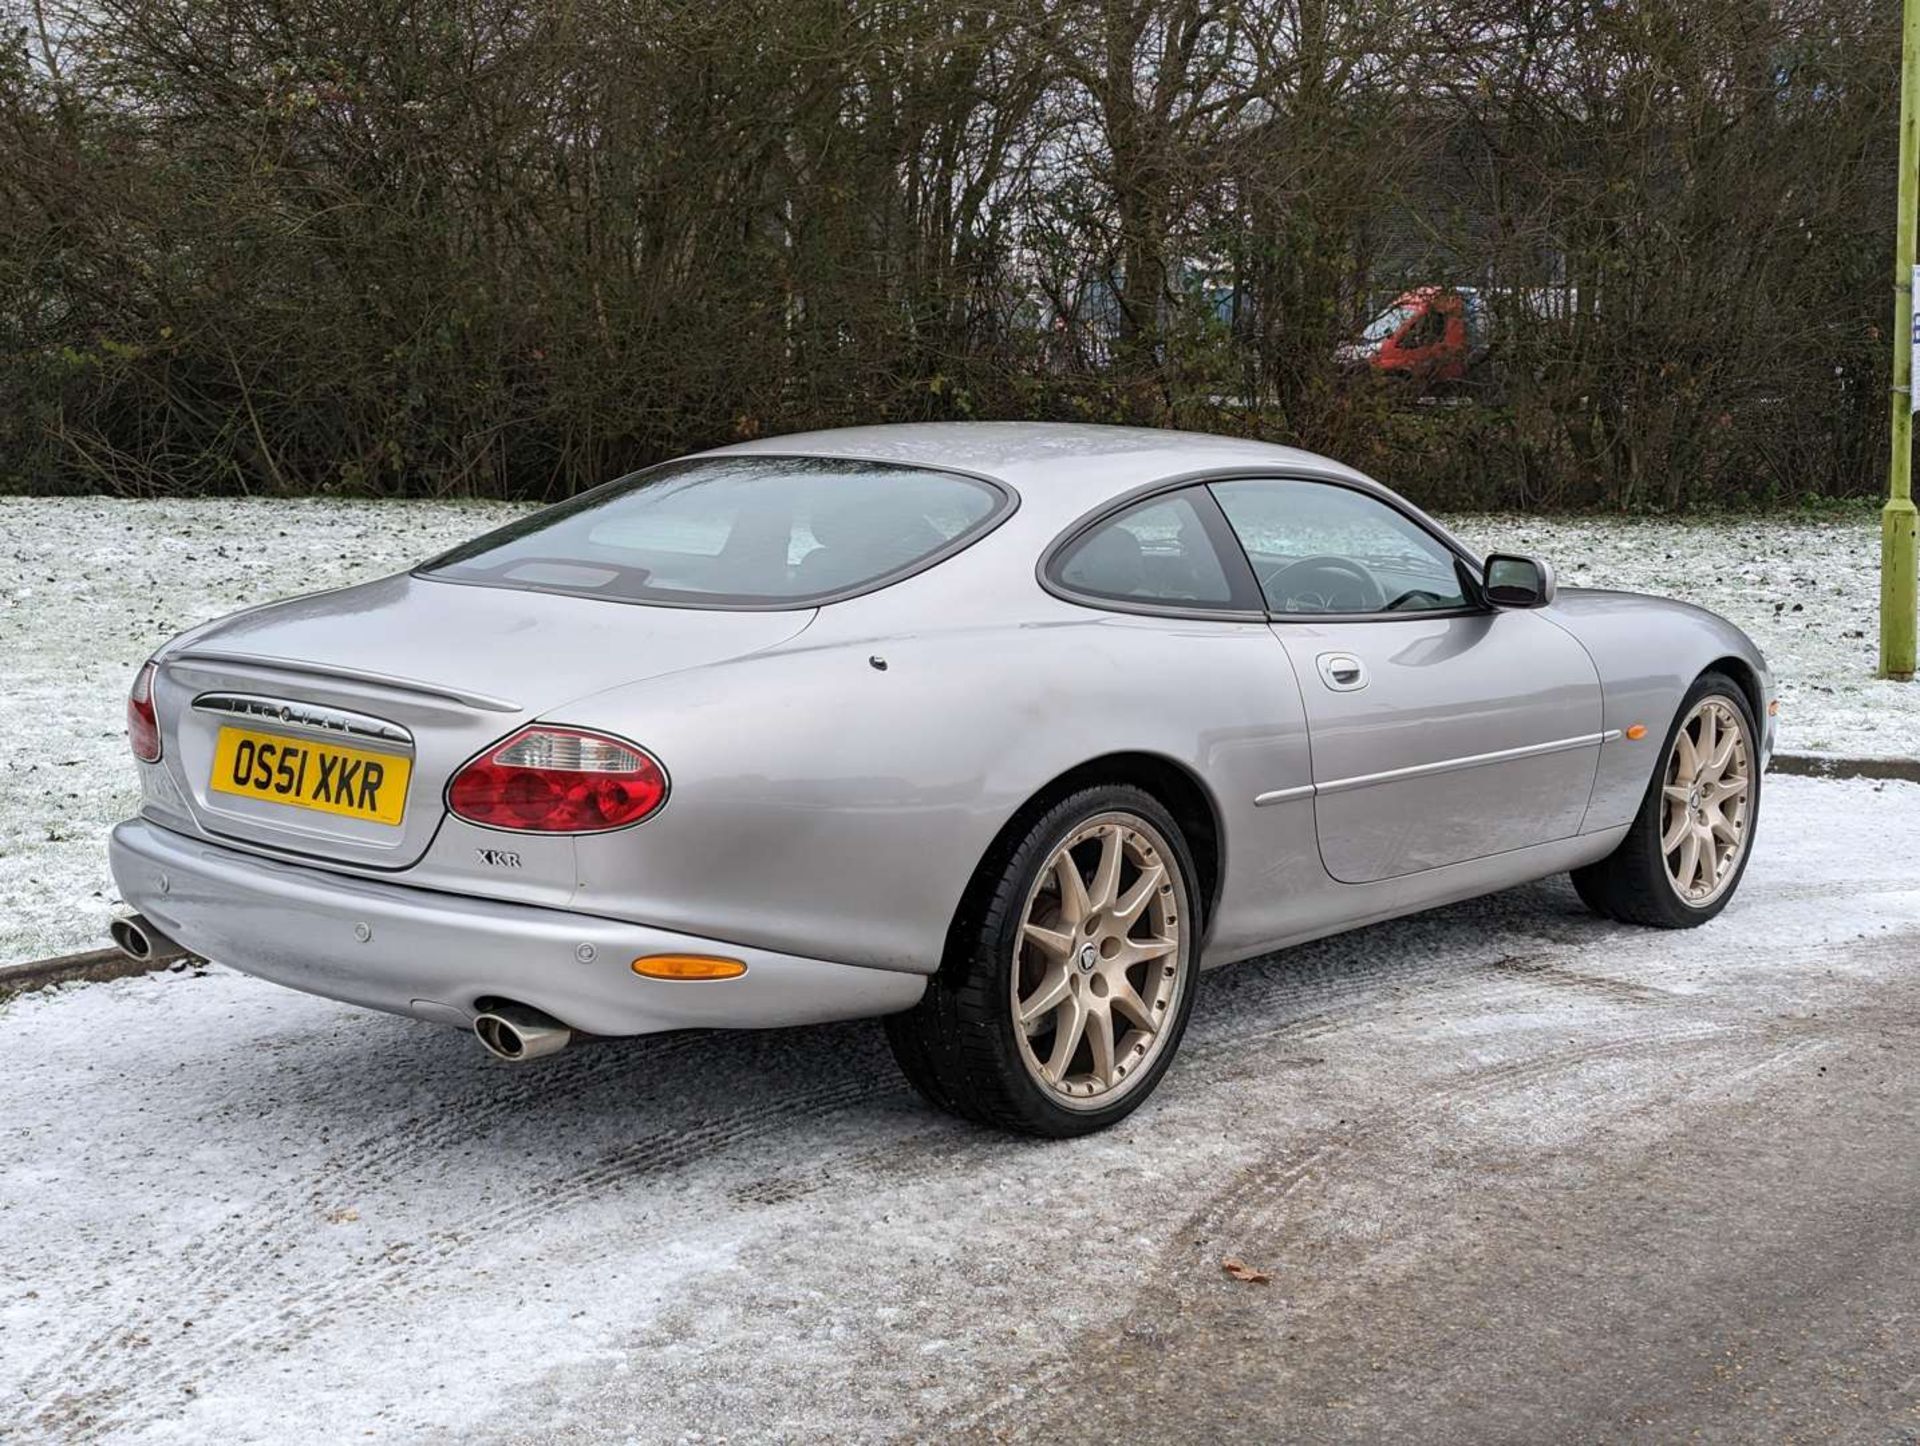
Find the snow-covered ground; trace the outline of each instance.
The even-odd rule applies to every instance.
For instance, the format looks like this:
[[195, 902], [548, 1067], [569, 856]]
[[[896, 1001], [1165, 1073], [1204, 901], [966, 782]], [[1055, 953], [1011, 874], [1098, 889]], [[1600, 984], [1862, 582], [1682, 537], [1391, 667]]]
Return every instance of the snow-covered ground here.
[[0, 499], [0, 964], [102, 946], [106, 924], [119, 907], [105, 856], [105, 833], [136, 804], [125, 740], [125, 696], [136, 668], [166, 639], [195, 624], [256, 603], [370, 579], [401, 569], [516, 515], [520, 509], [456, 504], [384, 504], [320, 500], [143, 502], [103, 499]]
[[[1774, 778], [1744, 889], [1716, 923], [1683, 935], [1602, 924], [1557, 879], [1208, 975], [1182, 1052], [1157, 1099], [1105, 1136], [1056, 1145], [1011, 1140], [931, 1114], [901, 1084], [872, 1024], [602, 1044], [519, 1070], [486, 1061], [470, 1038], [306, 997], [212, 967], [21, 997], [0, 1008], [0, 1437], [19, 1442], [1185, 1440], [1912, 1439], [1911, 1223], [1920, 1093], [1909, 1046], [1920, 995], [1920, 785]], [[152, 606], [120, 631], [191, 620], [181, 606]], [[1268, 1286], [1228, 1279], [1223, 1256], [1269, 1271]]]
[[[123, 732], [124, 694], [136, 667], [161, 641], [189, 626], [248, 604], [383, 575], [516, 515], [513, 508], [472, 504], [238, 500], [157, 502], [0, 498], [0, 941], [0, 964], [96, 946], [117, 904], [103, 854], [106, 830], [134, 806]], [[1450, 520], [1475, 545], [1537, 551], [1557, 564], [1563, 582], [1665, 593], [1711, 606], [1747, 628], [1765, 650], [1781, 682], [1783, 745], [1792, 750], [1907, 757], [1920, 752], [1920, 687], [1874, 680], [1878, 541], [1873, 513], [1842, 522], [1771, 518], [1686, 522], [1464, 517]]]

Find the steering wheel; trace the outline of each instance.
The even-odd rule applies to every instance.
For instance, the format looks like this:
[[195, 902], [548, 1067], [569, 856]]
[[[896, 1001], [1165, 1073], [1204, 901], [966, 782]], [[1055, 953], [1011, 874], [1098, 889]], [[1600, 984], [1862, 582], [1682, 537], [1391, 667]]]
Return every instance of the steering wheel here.
[[1372, 612], [1381, 610], [1386, 599], [1376, 579], [1364, 567], [1346, 558], [1321, 555], [1300, 559], [1278, 569], [1266, 578], [1264, 585], [1269, 597], [1311, 605], [1311, 609], [1323, 612]]

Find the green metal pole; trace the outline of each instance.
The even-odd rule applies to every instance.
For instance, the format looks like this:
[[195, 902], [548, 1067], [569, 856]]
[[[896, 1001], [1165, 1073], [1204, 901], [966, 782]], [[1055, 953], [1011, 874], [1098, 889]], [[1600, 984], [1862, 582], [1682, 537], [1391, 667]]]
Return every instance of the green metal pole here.
[[1920, 0], [1904, 0], [1898, 201], [1896, 236], [1892, 436], [1888, 497], [1882, 516], [1880, 675], [1911, 680], [1916, 668], [1916, 509], [1912, 497], [1913, 352], [1916, 342], [1913, 287], [1917, 229], [1920, 225]]

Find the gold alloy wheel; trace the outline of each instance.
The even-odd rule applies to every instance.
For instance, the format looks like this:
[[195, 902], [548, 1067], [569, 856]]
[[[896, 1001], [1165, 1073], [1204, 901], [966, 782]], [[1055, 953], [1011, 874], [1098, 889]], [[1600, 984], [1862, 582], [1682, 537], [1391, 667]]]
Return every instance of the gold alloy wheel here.
[[1185, 940], [1177, 857], [1157, 831], [1136, 815], [1112, 811], [1085, 821], [1061, 844], [1028, 892], [1011, 980], [1013, 1019], [1020, 1055], [1031, 1076], [1065, 1107], [1089, 1110], [1110, 1105], [1138, 1083], [1161, 1050], [1185, 983]]
[[1669, 881], [1682, 902], [1699, 908], [1721, 895], [1733, 878], [1748, 841], [1752, 792], [1751, 749], [1747, 726], [1732, 705], [1723, 698], [1708, 695], [1695, 706], [1676, 735], [1664, 772], [1661, 848]]

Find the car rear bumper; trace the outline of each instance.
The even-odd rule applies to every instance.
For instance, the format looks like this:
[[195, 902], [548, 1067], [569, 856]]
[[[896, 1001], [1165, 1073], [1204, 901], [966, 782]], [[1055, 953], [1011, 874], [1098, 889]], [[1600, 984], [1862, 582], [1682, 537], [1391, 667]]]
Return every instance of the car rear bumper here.
[[[913, 1006], [925, 988], [925, 976], [791, 956], [571, 912], [448, 894], [256, 858], [135, 819], [114, 828], [109, 849], [112, 870], [124, 901], [189, 950], [220, 963], [298, 990], [449, 1025], [469, 1023], [478, 1000], [511, 1000], [543, 1011], [576, 1029], [593, 1034], [632, 1035], [684, 1028], [756, 1028], [821, 1022], [896, 1012]], [[638, 977], [629, 966], [639, 956], [672, 953], [718, 955], [743, 961], [746, 974], [719, 981], [664, 981]]]

